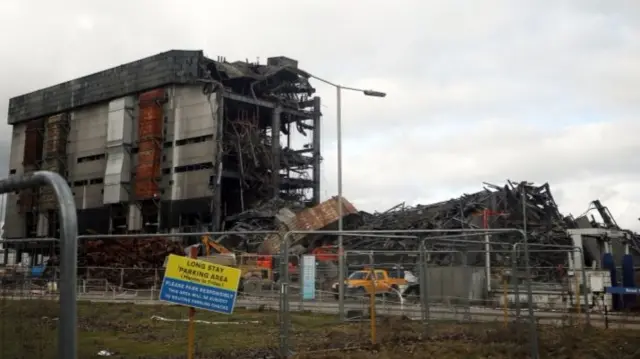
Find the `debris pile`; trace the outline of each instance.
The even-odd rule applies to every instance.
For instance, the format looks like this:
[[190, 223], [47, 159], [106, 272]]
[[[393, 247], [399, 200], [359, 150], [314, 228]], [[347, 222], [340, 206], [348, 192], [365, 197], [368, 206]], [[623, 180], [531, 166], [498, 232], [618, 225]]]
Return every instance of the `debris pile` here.
[[[129, 238], [88, 240], [82, 243], [78, 255], [78, 263], [79, 275], [85, 275], [89, 278], [95, 278], [106, 279], [109, 283], [126, 288], [148, 288], [153, 286], [157, 270], [163, 266], [166, 256], [170, 254], [184, 255], [184, 249], [181, 242], [168, 237], [158, 237], [156, 238], [145, 238], [133, 239]], [[53, 257], [50, 261], [50, 265], [59, 266], [58, 257]]]
[[[571, 219], [565, 217], [560, 213], [552, 195], [548, 184], [537, 186], [527, 182], [516, 183], [510, 181], [503, 187], [486, 184], [483, 191], [471, 194], [465, 194], [459, 198], [434, 204], [411, 207], [400, 204], [385, 212], [363, 215], [361, 225], [356, 229], [367, 230], [399, 230], [420, 229], [443, 230], [442, 233], [419, 234], [415, 236], [423, 238], [458, 234], [463, 229], [502, 229], [507, 228], [524, 229], [525, 221], [530, 242], [569, 246], [571, 242], [565, 231], [571, 226]], [[358, 250], [418, 250], [420, 239], [404, 239], [390, 238], [386, 239], [359, 237], [350, 237], [344, 241], [347, 249]], [[468, 256], [468, 265], [481, 265], [485, 255], [479, 252], [484, 248], [482, 243], [477, 245], [438, 239], [427, 241], [429, 250], [458, 250], [462, 248], [475, 252]], [[518, 232], [491, 235], [491, 242], [505, 243], [504, 248], [492, 248], [502, 253], [494, 253], [492, 259], [499, 265], [505, 265], [511, 244], [522, 241], [522, 237]], [[557, 253], [541, 253], [537, 256], [532, 253], [532, 264], [543, 267], [551, 267], [563, 262], [567, 255], [558, 251]], [[430, 257], [434, 264], [450, 264], [455, 255], [449, 254]], [[464, 239], [481, 242], [481, 234], [476, 237], [468, 237]], [[447, 233], [445, 230], [456, 231]]]
[[[529, 182], [508, 182], [503, 187], [485, 183], [483, 191], [471, 194], [466, 194], [458, 198], [434, 204], [409, 207], [402, 204], [382, 213], [366, 214], [362, 215], [362, 224], [353, 229], [372, 230], [378, 229], [393, 230], [420, 229], [455, 230], [456, 233], [432, 233], [419, 235], [424, 238], [458, 234], [465, 229], [513, 229], [526, 230], [528, 241], [534, 245], [534, 249], [530, 252], [530, 262], [534, 271], [533, 275], [543, 282], [559, 274], [556, 268], [566, 262], [567, 251], [559, 246], [572, 247], [572, 242], [567, 229], [600, 227], [621, 230], [598, 200], [592, 202], [605, 222], [600, 224], [592, 215], [591, 220], [584, 214], [576, 218], [562, 215], [547, 183], [537, 186]], [[427, 241], [428, 249], [440, 251], [464, 250], [469, 252], [466, 258], [468, 265], [482, 266], [485, 262], [483, 235], [464, 238], [480, 243], [473, 244], [450, 241], [435, 238]], [[345, 241], [345, 247], [354, 250], [419, 250], [419, 240], [390, 238], [382, 240], [369, 238], [348, 237]], [[492, 234], [489, 240], [493, 243], [504, 243], [504, 245], [492, 245], [491, 261], [493, 266], [509, 266], [511, 261], [510, 254], [512, 244], [523, 240], [522, 234], [515, 233]], [[433, 265], [447, 265], [454, 263], [460, 264], [461, 257], [459, 253], [431, 255], [430, 260]], [[599, 256], [598, 251], [593, 249], [590, 240], [585, 240], [585, 263], [590, 263]], [[624, 230], [630, 235], [632, 255], [640, 255], [640, 238], [630, 231]], [[541, 251], [540, 245], [555, 246], [556, 251], [550, 250]]]
[[[531, 183], [508, 181], [503, 187], [485, 183], [482, 191], [435, 204], [412, 206], [398, 205], [384, 212], [372, 213], [358, 212], [348, 201], [344, 200], [344, 230], [442, 230], [442, 232], [417, 234], [412, 238], [374, 238], [370, 236], [344, 236], [346, 250], [368, 250], [418, 251], [421, 238], [427, 238], [428, 249], [444, 253], [430, 256], [431, 265], [460, 264], [462, 250], [467, 251], [467, 265], [483, 266], [485, 260], [483, 234], [465, 237], [464, 241], [474, 241], [478, 244], [447, 240], [435, 237], [460, 234], [460, 230], [483, 229], [526, 229], [529, 243], [551, 245], [572, 246], [566, 229], [600, 226], [594, 219], [588, 220], [584, 215], [577, 218], [561, 215], [548, 184], [537, 186]], [[214, 240], [230, 250], [253, 253], [278, 254], [283, 234], [291, 230], [336, 230], [338, 199], [334, 197], [313, 208], [306, 208], [298, 202], [275, 199], [263, 202], [236, 215], [225, 218], [223, 231], [229, 233]], [[167, 254], [183, 254], [186, 242], [169, 238], [96, 240], [85, 242], [79, 255], [79, 267], [105, 267], [110, 269], [92, 269], [91, 276], [103, 278], [126, 287], [141, 287], [156, 279], [154, 268], [161, 268]], [[490, 242], [502, 244], [492, 246], [491, 260], [493, 266], [510, 266], [512, 244], [524, 240], [519, 232], [491, 234]], [[538, 269], [536, 274], [542, 281], [554, 274], [555, 267], [566, 262], [566, 250], [539, 252], [531, 251], [531, 267]], [[335, 241], [337, 236], [296, 234], [292, 236], [291, 249], [296, 254], [311, 252], [315, 247]], [[124, 276], [118, 268], [141, 268], [135, 271], [124, 271]], [[252, 233], [256, 231], [273, 231], [281, 234]], [[591, 259], [587, 249], [584, 256], [588, 264]], [[634, 253], [640, 253], [636, 247], [632, 246]], [[639, 238], [633, 233], [632, 240]]]
[[283, 219], [279, 214], [285, 209], [289, 210], [292, 213], [300, 213], [305, 207], [297, 202], [287, 201], [275, 198], [258, 204], [252, 208], [233, 216], [226, 217], [224, 223], [223, 231], [230, 233], [216, 239], [218, 242], [227, 248], [239, 250], [253, 253], [257, 252], [259, 248], [266, 236], [265, 234], [251, 234], [246, 232], [265, 231], [277, 231]]
[[[371, 214], [362, 212], [355, 219], [351, 216], [345, 220], [345, 230], [443, 230], [439, 233], [417, 234], [415, 238], [383, 238], [344, 236], [346, 250], [377, 250], [418, 251], [420, 238], [459, 234], [461, 230], [496, 229], [526, 229], [529, 242], [536, 245], [571, 246], [572, 242], [566, 229], [600, 226], [593, 220], [585, 220], [584, 216], [576, 218], [561, 214], [551, 192], [549, 184], [537, 185], [525, 181], [517, 182], [508, 181], [503, 187], [486, 183], [482, 191], [470, 194], [465, 194], [458, 198], [429, 205], [408, 206], [400, 204], [384, 212]], [[457, 242], [435, 238], [427, 242], [429, 250], [448, 251], [459, 251], [454, 254], [430, 255], [430, 261], [435, 265], [447, 265], [461, 261], [459, 250], [468, 251], [467, 265], [484, 265], [484, 255], [483, 234], [464, 238], [479, 244]], [[531, 266], [539, 269], [536, 274], [543, 280], [555, 274], [555, 267], [566, 262], [566, 250], [551, 251], [531, 251]], [[524, 240], [519, 232], [491, 234], [491, 243], [503, 243], [503, 245], [492, 245], [491, 261], [494, 266], [510, 266], [510, 252], [512, 244]], [[275, 202], [269, 213], [259, 212], [268, 216], [269, 220], [261, 217], [261, 224], [256, 224], [254, 210], [236, 217], [235, 227], [256, 230], [275, 230], [279, 221], [274, 218], [278, 210]], [[313, 235], [313, 240], [293, 241], [292, 246], [297, 253], [310, 251], [319, 243], [335, 240], [336, 236]], [[265, 237], [251, 238], [249, 248], [255, 248]], [[593, 258], [585, 251], [587, 263]], [[336, 229], [329, 226], [325, 229]]]

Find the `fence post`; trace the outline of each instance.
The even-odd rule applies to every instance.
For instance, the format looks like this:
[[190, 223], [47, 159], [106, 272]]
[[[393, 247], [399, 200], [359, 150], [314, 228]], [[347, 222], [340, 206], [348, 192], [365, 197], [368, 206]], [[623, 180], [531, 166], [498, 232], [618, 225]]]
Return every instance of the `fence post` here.
[[464, 307], [463, 321], [471, 321], [471, 315], [470, 311], [471, 303], [471, 287], [472, 280], [469, 269], [468, 262], [468, 252], [462, 250], [462, 261], [464, 277], [463, 278], [464, 288], [465, 286], [464, 297], [465, 295], [464, 301], [465, 309]]
[[370, 264], [371, 266], [370, 271], [372, 290], [369, 296], [369, 311], [371, 344], [374, 345], [376, 344], [376, 329], [377, 325], [376, 312], [376, 303], [377, 285], [377, 281], [375, 269], [375, 265], [373, 253], [370, 253]]
[[517, 259], [517, 243], [513, 246], [512, 255], [512, 275], [511, 279], [514, 292], [515, 317], [517, 323], [520, 319], [521, 312], [520, 311], [520, 298], [519, 285], [519, 281], [517, 273], [518, 268], [517, 267], [518, 262]]
[[76, 301], [77, 285], [77, 216], [75, 202], [71, 191], [66, 181], [59, 174], [48, 171], [37, 171], [29, 175], [23, 176], [15, 176], [11, 178], [0, 180], [0, 194], [48, 185], [52, 187], [59, 205], [60, 225], [61, 259], [60, 302], [60, 325], [58, 329], [58, 357], [66, 359], [77, 359], [77, 305]]
[[507, 274], [503, 272], [502, 274], [503, 294], [503, 305], [504, 327], [507, 328], [508, 326], [508, 281]]
[[423, 241], [420, 247], [419, 283], [422, 318], [422, 319], [425, 330], [428, 328], [428, 324], [430, 315], [429, 308], [428, 287], [428, 282], [427, 277], [428, 273], [426, 249]]
[[[590, 312], [588, 304], [588, 295], [587, 290], [590, 286], [587, 285], [587, 279], [586, 272], [584, 266], [581, 266], [581, 272], [584, 289], [583, 294], [586, 307], [585, 313], [587, 326], [590, 326], [591, 322], [590, 317]], [[582, 252], [582, 248], [578, 248], [581, 252]], [[582, 258], [584, 258], [584, 255], [581, 255]]]
[[288, 340], [289, 334], [289, 289], [288, 291], [289, 283], [289, 273], [288, 269], [289, 253], [289, 243], [290, 232], [284, 235], [281, 245], [280, 282], [280, 306], [279, 310], [280, 316], [280, 354], [281, 358], [285, 359], [289, 357], [289, 344]]
[[[304, 294], [304, 286], [306, 281], [305, 276], [305, 271], [303, 259], [301, 259], [298, 263], [298, 272], [299, 270], [298, 276], [299, 298], [300, 303], [299, 306], [299, 311], [303, 311], [304, 309], [304, 303], [305, 299]], [[287, 272], [289, 267], [287, 262]]]
[[[195, 355], [195, 313], [196, 311], [194, 307], [189, 307], [188, 312], [188, 338], [187, 359], [193, 359]], [[188, 258], [197, 259], [198, 247], [192, 246], [188, 254]], [[122, 276], [121, 279], [122, 282]]]

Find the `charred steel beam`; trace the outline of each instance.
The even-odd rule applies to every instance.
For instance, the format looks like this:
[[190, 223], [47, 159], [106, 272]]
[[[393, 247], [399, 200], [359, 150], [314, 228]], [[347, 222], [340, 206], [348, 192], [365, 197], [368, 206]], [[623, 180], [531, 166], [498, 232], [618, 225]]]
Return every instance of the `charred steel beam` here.
[[281, 166], [280, 155], [281, 150], [280, 141], [280, 134], [282, 109], [281, 107], [277, 107], [273, 109], [272, 118], [272, 123], [271, 130], [272, 134], [271, 145], [271, 152], [273, 160], [272, 163], [271, 176], [272, 174], [272, 185], [273, 197], [278, 197], [280, 190], [280, 164]]
[[321, 144], [321, 99], [317, 96], [313, 98], [313, 140], [312, 144], [314, 165], [313, 163], [313, 191], [312, 202], [315, 206], [320, 203], [320, 194], [321, 172], [321, 154], [320, 150]]
[[276, 103], [260, 99], [255, 99], [248, 96], [241, 95], [230, 91], [225, 91], [223, 95], [225, 99], [226, 98], [232, 100], [246, 103], [264, 107], [269, 108], [275, 108], [277, 104]]

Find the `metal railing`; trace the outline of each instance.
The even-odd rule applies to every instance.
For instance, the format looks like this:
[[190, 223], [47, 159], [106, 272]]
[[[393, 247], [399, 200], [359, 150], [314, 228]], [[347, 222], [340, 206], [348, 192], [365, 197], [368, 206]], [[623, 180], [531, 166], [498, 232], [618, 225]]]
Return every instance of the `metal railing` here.
[[0, 181], [0, 193], [6, 193], [45, 186], [51, 186], [55, 194], [58, 205], [60, 224], [61, 265], [60, 272], [60, 324], [58, 328], [58, 354], [60, 358], [71, 359], [77, 359], [77, 316], [76, 293], [77, 239], [77, 217], [74, 197], [66, 181], [57, 173], [46, 171], [38, 171], [29, 175], [12, 177]]

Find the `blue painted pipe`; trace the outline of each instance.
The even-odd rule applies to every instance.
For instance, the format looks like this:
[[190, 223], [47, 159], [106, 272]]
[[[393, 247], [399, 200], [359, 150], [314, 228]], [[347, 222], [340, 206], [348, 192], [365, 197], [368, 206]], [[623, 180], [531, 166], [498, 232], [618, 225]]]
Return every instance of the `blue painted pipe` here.
[[32, 278], [38, 278], [42, 277], [46, 268], [46, 265], [41, 265], [39, 266], [33, 266], [31, 269], [31, 274]]
[[[635, 277], [635, 273], [633, 259], [632, 255], [628, 254], [624, 254], [622, 262], [622, 283], [624, 287], [629, 288], [636, 288]], [[634, 306], [636, 302], [637, 298], [635, 295], [627, 295], [629, 294], [623, 296], [623, 299], [625, 308], [630, 308]]]
[[[604, 253], [602, 259], [602, 267], [610, 272], [611, 283], [611, 287], [617, 287], [618, 285], [615, 263], [612, 253]], [[616, 311], [621, 309], [621, 303], [619, 294], [612, 294], [612, 309]]]

